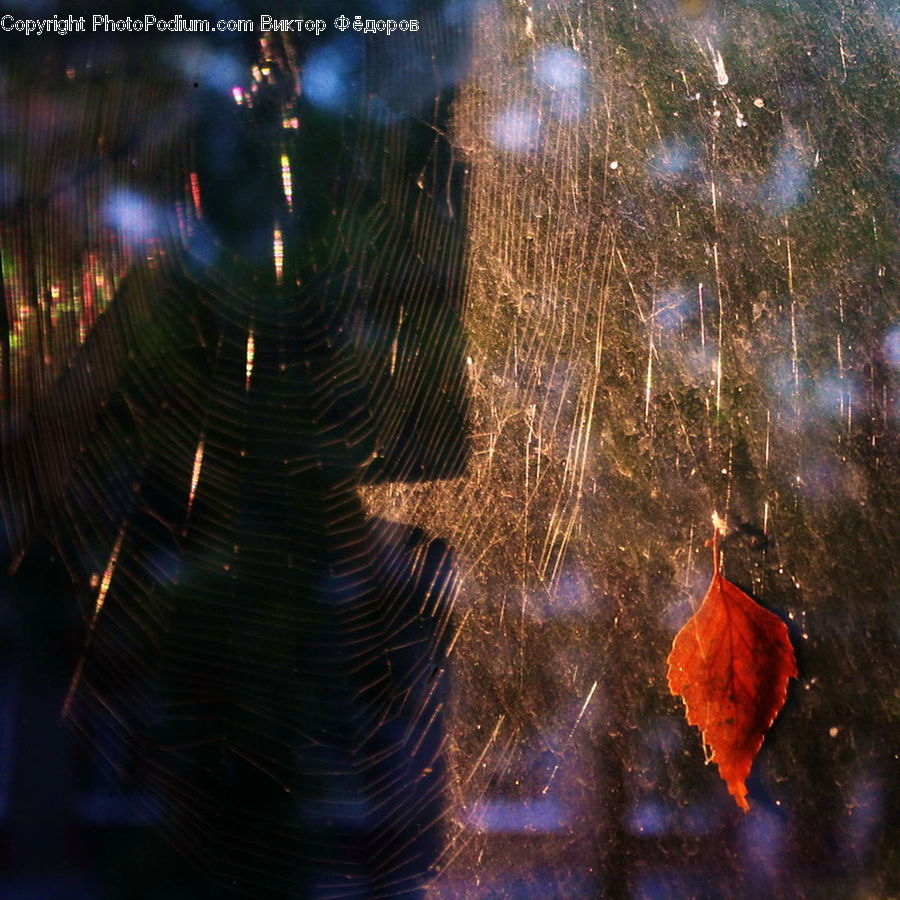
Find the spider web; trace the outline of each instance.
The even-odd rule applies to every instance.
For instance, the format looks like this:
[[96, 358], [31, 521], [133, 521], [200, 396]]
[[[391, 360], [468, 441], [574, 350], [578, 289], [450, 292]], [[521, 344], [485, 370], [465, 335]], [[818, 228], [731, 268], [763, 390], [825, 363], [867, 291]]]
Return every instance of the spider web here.
[[[97, 753], [113, 745], [110, 763], [181, 852], [229, 887], [254, 896], [385, 897], [427, 891], [433, 897], [777, 895], [783, 878], [801, 891], [891, 891], [892, 728], [896, 729], [896, 626], [888, 599], [896, 583], [896, 231], [896, 20], [879, 4], [649, 4], [627, 7], [576, 3], [442, 6], [416, 34], [336, 39], [329, 58], [313, 40], [234, 44], [226, 94], [205, 86], [219, 71], [193, 43], [180, 69], [165, 45], [96, 49], [82, 59], [17, 59], [6, 76], [11, 108], [29, 126], [7, 135], [3, 250], [6, 525], [14, 560], [37, 532], [48, 534], [67, 562], [84, 600], [85, 644], [64, 710]], [[735, 813], [665, 687], [665, 660], [673, 636], [702, 592], [709, 566], [702, 549], [713, 509], [740, 527], [726, 548], [728, 575], [790, 621], [802, 677], [756, 763], [748, 818]], [[345, 90], [316, 105], [314, 74], [337, 58]]]
[[[896, 298], [892, 270], [896, 108], [888, 98], [897, 72], [890, 59], [897, 31], [877, 5], [613, 4], [508, 4], [474, 28], [473, 69], [455, 109], [454, 134], [469, 162], [465, 315], [474, 451], [463, 483], [388, 484], [367, 493], [369, 505], [447, 536], [460, 561], [459, 626], [453, 640], [454, 701], [449, 723], [453, 822], [451, 860], [432, 890], [439, 897], [708, 896], [778, 895], [783, 882], [813, 895], [827, 877], [843, 884], [887, 885], [890, 815], [871, 792], [896, 793], [878, 723], [890, 721], [896, 633], [884, 602], [896, 583], [896, 398]], [[710, 563], [703, 548], [716, 509], [739, 530], [727, 552], [736, 578], [790, 621], [803, 678], [756, 764], [754, 814], [742, 822], [703, 762], [700, 741], [677, 718], [660, 661], [706, 587]]]
[[[7, 314], [6, 523], [15, 565], [37, 531], [49, 534], [82, 587], [86, 639], [62, 710], [181, 852], [230, 887], [255, 895], [385, 896], [412, 891], [434, 861], [445, 765], [441, 749], [442, 660], [453, 581], [449, 547], [421, 531], [365, 516], [357, 491], [363, 479], [440, 477], [458, 471], [465, 452], [461, 335], [454, 298], [461, 262], [451, 183], [453, 163], [441, 130], [441, 69], [454, 46], [430, 48], [428, 36], [366, 47], [351, 35], [348, 109], [335, 122], [300, 99], [298, 58], [317, 49], [274, 36], [213, 52], [203, 46], [147, 43], [137, 57], [101, 44], [72, 59], [42, 60], [36, 89], [26, 64], [11, 95], [23, 122], [65, 132], [73, 107], [83, 104], [61, 177], [27, 145], [37, 126], [10, 150], [27, 182], [10, 216], [4, 281]], [[222, 74], [238, 76], [223, 92]]]

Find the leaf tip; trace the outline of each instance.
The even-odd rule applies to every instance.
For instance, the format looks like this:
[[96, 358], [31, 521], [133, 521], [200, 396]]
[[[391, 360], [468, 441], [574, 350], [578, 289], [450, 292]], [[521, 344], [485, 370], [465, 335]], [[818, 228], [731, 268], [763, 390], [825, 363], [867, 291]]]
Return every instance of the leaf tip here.
[[737, 804], [742, 810], [745, 813], [749, 812], [750, 808], [747, 798], [747, 794], [746, 787], [743, 781], [739, 782], [735, 781], [728, 784], [729, 793], [733, 796]]

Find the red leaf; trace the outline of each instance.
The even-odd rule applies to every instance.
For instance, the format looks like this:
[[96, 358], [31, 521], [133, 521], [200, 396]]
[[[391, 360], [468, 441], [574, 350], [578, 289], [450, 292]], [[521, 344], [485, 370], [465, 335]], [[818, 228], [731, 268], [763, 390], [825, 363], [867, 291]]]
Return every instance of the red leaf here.
[[721, 574], [717, 530], [713, 539], [714, 574], [702, 605], [675, 637], [668, 661], [668, 681], [671, 693], [684, 699], [688, 723], [698, 727], [714, 761], [731, 794], [742, 809], [748, 810], [745, 782], [765, 734], [784, 704], [789, 679], [798, 675], [794, 652], [785, 623], [772, 613], [764, 609]]

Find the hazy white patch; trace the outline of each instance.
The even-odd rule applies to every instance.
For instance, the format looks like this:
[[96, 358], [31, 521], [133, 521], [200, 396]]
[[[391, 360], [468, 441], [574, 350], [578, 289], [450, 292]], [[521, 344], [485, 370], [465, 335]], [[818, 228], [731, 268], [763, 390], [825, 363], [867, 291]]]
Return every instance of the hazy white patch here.
[[343, 112], [348, 106], [354, 94], [353, 90], [359, 55], [359, 50], [353, 38], [343, 37], [321, 47], [314, 47], [308, 57], [303, 75], [303, 96], [314, 106], [332, 112]]
[[678, 289], [671, 289], [663, 291], [658, 300], [654, 312], [654, 320], [661, 329], [666, 332], [680, 328], [686, 320], [690, 319], [694, 310], [694, 305], [690, 296], [686, 291]]
[[551, 46], [543, 49], [537, 54], [535, 65], [535, 76], [537, 80], [557, 90], [565, 90], [579, 87], [585, 79], [585, 67], [580, 55], [573, 50], [560, 46]]
[[103, 206], [103, 213], [106, 223], [115, 230], [126, 241], [133, 244], [142, 243], [158, 235], [162, 229], [164, 217], [159, 207], [142, 193], [126, 188], [119, 188], [107, 194]]
[[499, 114], [494, 120], [491, 127], [491, 135], [496, 144], [506, 150], [522, 152], [535, 150], [539, 146], [540, 126], [540, 118], [534, 110], [521, 106], [511, 106]]
[[657, 181], [668, 182], [688, 178], [698, 173], [698, 156], [696, 148], [688, 142], [676, 137], [657, 144], [647, 165], [648, 174]]
[[900, 324], [897, 324], [887, 332], [883, 342], [883, 349], [885, 357], [889, 365], [895, 369], [900, 369]]
[[780, 145], [772, 164], [769, 176], [760, 188], [760, 199], [764, 207], [772, 214], [782, 214], [802, 201], [808, 189], [810, 178], [810, 168], [805, 161], [806, 148], [799, 134], [786, 134]]
[[828, 416], [844, 416], [847, 405], [853, 403], [856, 399], [858, 392], [855, 382], [846, 377], [841, 378], [839, 373], [829, 373], [819, 378], [816, 383], [814, 391], [814, 406], [819, 413]]

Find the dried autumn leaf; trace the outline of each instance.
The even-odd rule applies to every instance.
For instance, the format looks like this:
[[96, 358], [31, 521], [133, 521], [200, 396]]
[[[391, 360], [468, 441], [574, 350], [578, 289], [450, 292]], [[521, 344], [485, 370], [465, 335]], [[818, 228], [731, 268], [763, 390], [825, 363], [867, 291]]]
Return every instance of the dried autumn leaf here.
[[788, 680], [798, 674], [794, 652], [785, 623], [772, 613], [764, 609], [721, 574], [717, 530], [713, 539], [714, 574], [702, 605], [676, 635], [668, 661], [668, 681], [671, 693], [684, 699], [688, 723], [700, 728], [703, 740], [736, 802], [743, 810], [748, 811], [745, 782], [765, 734], [785, 702]]

